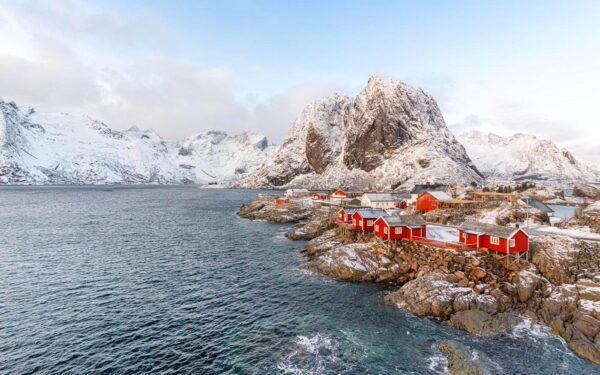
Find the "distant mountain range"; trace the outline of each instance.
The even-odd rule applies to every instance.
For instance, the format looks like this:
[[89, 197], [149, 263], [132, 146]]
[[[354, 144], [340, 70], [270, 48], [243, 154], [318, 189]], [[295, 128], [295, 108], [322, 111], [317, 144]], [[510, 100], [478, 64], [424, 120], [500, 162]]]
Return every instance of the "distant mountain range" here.
[[468, 153], [475, 164], [488, 180], [501, 181], [549, 181], [600, 181], [600, 169], [592, 163], [578, 160], [567, 150], [559, 147], [551, 141], [539, 139], [532, 135], [520, 133], [507, 137], [502, 137], [492, 133], [488, 134], [473, 130], [459, 135], [458, 139], [465, 147]]
[[167, 184], [229, 182], [254, 169], [268, 156], [272, 149], [266, 137], [259, 134], [247, 132], [232, 136], [220, 131], [211, 131], [194, 135], [180, 142], [173, 142], [164, 139], [151, 130], [141, 130], [135, 127], [122, 131], [113, 130], [103, 123], [90, 118], [62, 114], [50, 114], [38, 113], [31, 108], [19, 108], [15, 103], [0, 101], [0, 184], [95, 184], [114, 183], [137, 184]]
[[134, 127], [124, 131], [113, 130], [103, 123], [85, 116], [39, 113], [28, 107], [19, 108], [15, 103], [0, 101], [0, 184], [93, 184], [114, 183], [135, 184], [228, 183], [235, 187], [276, 188], [299, 186], [318, 189], [345, 186], [405, 189], [417, 183], [483, 183], [487, 181], [538, 181], [544, 183], [600, 180], [600, 172], [597, 166], [577, 159], [567, 150], [558, 148], [553, 142], [539, 139], [532, 135], [518, 134], [505, 138], [492, 134], [471, 131], [455, 137], [448, 129], [434, 98], [426, 92], [390, 77], [372, 76], [363, 90], [354, 98], [335, 94], [309, 104], [294, 122], [285, 140], [277, 147], [270, 144], [265, 136], [247, 131], [233, 136], [216, 130], [200, 133], [178, 142], [166, 140], [151, 130], [141, 130]]

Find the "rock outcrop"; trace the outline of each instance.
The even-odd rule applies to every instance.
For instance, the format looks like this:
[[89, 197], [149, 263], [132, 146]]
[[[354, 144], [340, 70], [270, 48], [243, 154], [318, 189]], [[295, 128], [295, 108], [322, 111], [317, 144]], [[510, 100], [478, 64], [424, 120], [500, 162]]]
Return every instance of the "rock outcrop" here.
[[493, 374], [491, 361], [482, 353], [475, 353], [469, 348], [453, 340], [444, 340], [438, 344], [438, 347], [447, 359], [448, 363], [447, 367], [449, 375], [489, 375]]
[[310, 198], [295, 199], [283, 204], [275, 204], [275, 197], [268, 197], [262, 198], [260, 197], [253, 201], [242, 205], [237, 213], [241, 217], [253, 220], [263, 220], [280, 223], [296, 223], [303, 220], [307, 220], [313, 215], [311, 202]]
[[250, 187], [268, 187], [301, 186], [311, 188], [331, 188], [341, 186], [353, 186], [364, 188], [370, 185], [385, 187], [407, 187], [416, 182], [482, 182], [482, 177], [472, 163], [461, 144], [457, 142], [446, 126], [441, 113], [433, 97], [421, 90], [387, 77], [373, 76], [363, 90], [354, 98], [334, 94], [306, 107], [292, 126], [287, 137], [270, 158], [253, 173], [244, 178], [235, 186]]

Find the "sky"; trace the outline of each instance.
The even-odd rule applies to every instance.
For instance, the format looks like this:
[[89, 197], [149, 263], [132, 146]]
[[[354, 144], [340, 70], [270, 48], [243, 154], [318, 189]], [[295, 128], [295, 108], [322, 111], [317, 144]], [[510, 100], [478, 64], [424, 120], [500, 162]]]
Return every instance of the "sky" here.
[[356, 96], [372, 74], [392, 76], [430, 92], [437, 100], [447, 124], [455, 134], [472, 129], [508, 136], [519, 131], [555, 141], [580, 158], [600, 162], [600, 1], [325, 1], [153, 1], [149, 0], [61, 1], [0, 0], [0, 99], [41, 110], [92, 116], [119, 130], [134, 126], [154, 129], [165, 138], [180, 139], [201, 131], [222, 130], [233, 133], [249, 129], [266, 134], [272, 142], [280, 142], [304, 105], [335, 92]]

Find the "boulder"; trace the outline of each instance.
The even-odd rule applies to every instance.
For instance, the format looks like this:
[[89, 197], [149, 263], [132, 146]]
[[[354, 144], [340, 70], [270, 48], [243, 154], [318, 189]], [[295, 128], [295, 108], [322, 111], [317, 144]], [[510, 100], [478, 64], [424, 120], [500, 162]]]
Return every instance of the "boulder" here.
[[398, 291], [391, 293], [386, 296], [386, 300], [399, 305], [407, 309], [417, 315], [447, 318], [454, 312], [453, 302], [457, 297], [468, 295], [481, 296], [474, 293], [471, 288], [458, 287], [451, 281], [457, 278], [453, 275], [448, 275], [435, 271], [421, 274], [421, 275], [402, 286]]
[[538, 269], [543, 276], [554, 284], [571, 283], [574, 281], [574, 275], [570, 272], [576, 261], [577, 249], [573, 241], [565, 237], [549, 235], [544, 235], [536, 240], [538, 245], [538, 249], [532, 258], [532, 262]]
[[532, 297], [533, 293], [537, 286], [540, 279], [539, 275], [533, 270], [522, 270], [516, 274], [516, 276], [514, 280], [516, 288], [517, 295], [520, 302], [526, 302]]
[[492, 375], [491, 367], [491, 361], [481, 352], [474, 353], [467, 347], [453, 340], [444, 340], [438, 344], [438, 347], [442, 353], [446, 356], [448, 363], [447, 367], [449, 375]]
[[519, 323], [520, 319], [513, 313], [501, 313], [493, 315], [481, 310], [465, 310], [453, 314], [447, 324], [465, 331], [471, 334], [488, 337], [493, 336], [510, 329]]

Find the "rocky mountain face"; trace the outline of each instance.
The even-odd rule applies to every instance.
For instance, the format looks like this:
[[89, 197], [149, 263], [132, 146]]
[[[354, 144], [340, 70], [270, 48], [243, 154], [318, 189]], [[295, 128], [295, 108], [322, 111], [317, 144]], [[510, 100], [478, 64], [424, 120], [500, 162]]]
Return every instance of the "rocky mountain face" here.
[[462, 134], [457, 138], [465, 147], [471, 158], [477, 167], [489, 180], [506, 181], [536, 180], [541, 181], [597, 181], [600, 177], [600, 170], [590, 163], [578, 160], [567, 150], [559, 147], [551, 141], [539, 139], [532, 135], [519, 133], [508, 137], [502, 137], [492, 133], [488, 134], [473, 130]]
[[400, 189], [411, 187], [414, 183], [435, 182], [481, 183], [484, 179], [470, 159], [463, 147], [450, 132], [433, 97], [421, 90], [389, 77], [374, 76], [369, 79], [367, 86], [354, 98], [334, 94], [307, 106], [293, 124], [286, 139], [257, 170], [240, 180], [237, 186], [246, 187], [277, 187], [300, 186], [311, 188], [330, 188], [338, 186], [355, 186], [362, 189], [371, 186]]
[[53, 184], [154, 183], [159, 184], [223, 182], [229, 182], [251, 171], [266, 158], [272, 148], [264, 136], [248, 132], [230, 136], [223, 132], [209, 132], [197, 134], [180, 142], [167, 141], [154, 132], [134, 127], [124, 131], [113, 130], [103, 123], [84, 116], [38, 113], [31, 108], [19, 108], [15, 103], [0, 101], [0, 184]]

